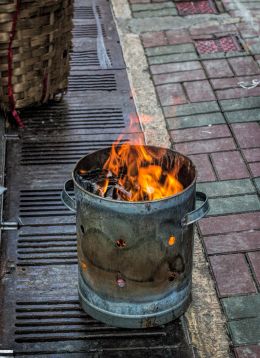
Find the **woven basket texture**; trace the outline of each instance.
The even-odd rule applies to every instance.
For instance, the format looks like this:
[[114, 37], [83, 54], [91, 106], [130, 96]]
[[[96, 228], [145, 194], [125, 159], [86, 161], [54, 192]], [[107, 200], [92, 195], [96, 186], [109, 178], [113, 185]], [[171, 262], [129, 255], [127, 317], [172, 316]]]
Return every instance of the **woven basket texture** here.
[[[17, 10], [17, 0], [0, 0], [0, 103], [5, 109], [9, 108], [10, 99], [8, 96], [8, 79], [11, 80], [11, 86], [16, 108], [23, 108], [30, 105], [44, 103], [67, 90], [69, 70], [69, 55], [71, 46], [72, 32], [73, 0], [21, 0]], [[15, 14], [17, 14], [17, 21], [15, 21]], [[13, 33], [13, 41], [11, 38]], [[12, 54], [10, 58], [10, 51]]]

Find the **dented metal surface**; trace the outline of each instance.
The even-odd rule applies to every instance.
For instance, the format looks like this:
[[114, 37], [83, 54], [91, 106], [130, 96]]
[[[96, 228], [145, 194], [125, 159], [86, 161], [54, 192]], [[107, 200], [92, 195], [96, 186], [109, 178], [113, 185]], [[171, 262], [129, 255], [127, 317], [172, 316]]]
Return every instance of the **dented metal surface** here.
[[[180, 316], [187, 308], [191, 300], [191, 284], [193, 241], [193, 223], [205, 215], [208, 209], [207, 198], [201, 208], [195, 210], [196, 185], [196, 174], [195, 167], [189, 159], [171, 150], [167, 150], [167, 154], [174, 160], [177, 156], [181, 156], [184, 164], [179, 174], [179, 178], [185, 189], [177, 195], [159, 200], [143, 202], [132, 202], [118, 201], [100, 197], [90, 193], [83, 189], [75, 174], [79, 168], [89, 169], [103, 166], [110, 152], [110, 147], [93, 153], [81, 159], [78, 163], [73, 173], [76, 201], [66, 193], [66, 188], [74, 186], [70, 180], [62, 195], [66, 205], [76, 212], [79, 268], [79, 292], [82, 305], [85, 311], [103, 322], [122, 327], [143, 328], [163, 324]], [[175, 237], [173, 243], [168, 239]], [[149, 147], [155, 150], [160, 148]]]

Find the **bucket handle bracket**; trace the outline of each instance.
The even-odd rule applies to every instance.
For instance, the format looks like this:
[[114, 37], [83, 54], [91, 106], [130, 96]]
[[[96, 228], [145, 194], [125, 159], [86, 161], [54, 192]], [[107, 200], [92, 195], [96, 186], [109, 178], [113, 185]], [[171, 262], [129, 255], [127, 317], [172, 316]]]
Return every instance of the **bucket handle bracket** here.
[[209, 204], [207, 195], [205, 193], [201, 192], [196, 192], [196, 200], [203, 201], [203, 204], [198, 208], [188, 213], [182, 218], [181, 223], [182, 227], [185, 227], [196, 222], [205, 216], [208, 212], [210, 208], [209, 209]]
[[72, 198], [68, 192], [74, 190], [74, 183], [72, 179], [70, 179], [65, 182], [64, 187], [61, 194], [61, 199], [64, 204], [67, 208], [73, 212], [76, 212], [76, 201]]

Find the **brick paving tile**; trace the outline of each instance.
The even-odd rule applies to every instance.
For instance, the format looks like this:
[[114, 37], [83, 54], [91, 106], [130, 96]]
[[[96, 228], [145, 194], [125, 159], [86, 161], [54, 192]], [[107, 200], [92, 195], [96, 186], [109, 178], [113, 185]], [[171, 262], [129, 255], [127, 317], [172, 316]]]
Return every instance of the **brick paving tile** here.
[[232, 111], [248, 109], [255, 108], [260, 108], [260, 98], [248, 97], [246, 98], [237, 99], [231, 100], [224, 100], [220, 101], [221, 108], [225, 111]]
[[219, 25], [206, 26], [206, 27], [203, 25], [199, 27], [197, 26], [192, 27], [190, 30], [191, 35], [193, 36], [202, 35], [217, 34], [220, 32], [236, 32], [237, 30], [235, 25], [231, 24], [224, 24], [220, 27]]
[[176, 3], [176, 6], [180, 15], [185, 16], [185, 15], [204, 14], [215, 14], [217, 13], [217, 9], [215, 8], [214, 3], [212, 3], [207, 0], [197, 0], [196, 2], [192, 2], [182, 1]]
[[210, 217], [200, 220], [199, 225], [202, 235], [212, 235], [223, 234], [227, 233], [244, 231], [260, 229], [260, 211], [255, 213], [247, 213], [232, 215], [228, 215], [216, 217]]
[[215, 181], [216, 179], [216, 177], [209, 158], [208, 155], [204, 154], [201, 154], [197, 155], [190, 155], [189, 157], [195, 165], [197, 169], [198, 175], [197, 179], [199, 183], [200, 182], [204, 182]]
[[260, 251], [256, 251], [258, 252], [254, 252], [248, 253], [248, 255], [252, 268], [257, 280], [259, 285], [260, 285]]
[[260, 357], [260, 345], [245, 345], [247, 346], [243, 346], [235, 348], [234, 351], [236, 355], [236, 358], [256, 358]]
[[233, 58], [228, 60], [236, 75], [240, 76], [243, 75], [259, 74], [260, 73], [260, 69], [258, 65], [255, 61], [253, 57], [251, 57], [247, 56], [249, 57], [245, 57]]
[[151, 47], [167, 45], [167, 39], [164, 32], [150, 32], [142, 35], [142, 40], [145, 48], [146, 47]]
[[257, 195], [244, 195], [242, 196], [234, 196], [221, 198], [221, 197], [209, 199], [210, 210], [208, 215], [220, 215], [244, 212], [255, 211], [260, 210], [260, 203]]
[[176, 63], [190, 61], [199, 59], [196, 53], [174, 53], [172, 54], [160, 55], [156, 56], [148, 57], [148, 61], [150, 65], [159, 64], [172, 63]]
[[172, 129], [191, 128], [203, 126], [207, 126], [209, 129], [212, 125], [223, 124], [225, 123], [225, 120], [223, 116], [220, 112], [216, 112], [218, 113], [212, 113], [179, 117], [167, 118], [168, 127], [170, 130]]
[[201, 80], [206, 78], [205, 74], [203, 70], [193, 70], [191, 71], [186, 71], [174, 73], [170, 73], [154, 75], [153, 78], [155, 85], [179, 82], [197, 80]]
[[[260, 120], [260, 110], [258, 109], [253, 109], [251, 110], [242, 110], [230, 112], [225, 112], [227, 120], [229, 123], [244, 122], [254, 122]], [[241, 100], [243, 99], [242, 97]]]
[[234, 75], [229, 65], [227, 60], [223, 59], [219, 60], [215, 60], [207, 61], [203, 61], [203, 64], [210, 79], [211, 78], [216, 78], [229, 77]]
[[189, 34], [187, 30], [183, 29], [184, 30], [170, 30], [166, 31], [166, 36], [168, 40], [169, 44], [176, 45], [174, 44], [179, 44], [192, 43], [193, 41]]
[[229, 254], [227, 255], [210, 256], [210, 261], [212, 268], [216, 281], [218, 290], [221, 297], [234, 295], [239, 294], [253, 293], [257, 291], [252, 278], [244, 255], [240, 254]]
[[170, 117], [187, 116], [197, 114], [219, 112], [219, 107], [216, 101], [212, 101], [212, 102], [191, 103], [179, 106], [171, 106], [163, 108], [164, 114], [166, 118]]
[[184, 86], [186, 90], [188, 96], [191, 102], [196, 102], [213, 101], [216, 99], [214, 94], [211, 88], [210, 83], [206, 80], [203, 81], [185, 82], [184, 81]]
[[182, 86], [179, 84], [167, 84], [165, 85], [161, 85], [157, 87], [158, 96], [159, 96], [162, 106], [179, 105], [177, 104], [187, 103], [187, 100], [184, 93]]
[[253, 177], [259, 177], [260, 175], [260, 162], [255, 162], [257, 163], [250, 163], [249, 166], [252, 173]]
[[161, 64], [155, 65], [151, 65], [150, 68], [152, 74], [158, 74], [175, 72], [188, 71], [202, 69], [201, 64], [198, 62], [200, 61], [193, 61], [189, 62], [185, 62]]
[[224, 310], [229, 320], [236, 319], [251, 318], [256, 317], [260, 315], [260, 294], [249, 294], [251, 295], [243, 296], [235, 296], [222, 299], [221, 302], [224, 308]]
[[182, 54], [182, 55], [186, 53], [195, 53], [194, 45], [192, 44], [180, 44], [176, 45], [171, 45], [163, 46], [148, 48], [145, 51], [148, 56], [158, 56], [170, 54]]
[[260, 250], [260, 235], [259, 231], [246, 231], [248, 232], [232, 233], [226, 235], [222, 235], [205, 237], [204, 240], [208, 255], [218, 254], [225, 253], [244, 252], [252, 250]]
[[232, 89], [221, 90], [217, 90], [216, 93], [217, 98], [221, 100], [227, 99], [231, 99], [240, 98], [250, 95], [251, 96], [260, 96], [260, 88], [257, 88], [249, 90], [246, 93], [244, 89], [240, 88], [233, 88], [235, 89], [230, 88]]
[[220, 197], [236, 195], [249, 194], [255, 194], [256, 191], [254, 186], [250, 179], [240, 179], [238, 180], [233, 180], [221, 181], [206, 183], [201, 183], [197, 185], [198, 190], [205, 191], [210, 198], [215, 197]]
[[129, 0], [130, 4], [141, 4], [150, 3], [150, 0]]
[[256, 178], [253, 180], [256, 186], [258, 191], [260, 192], [260, 177], [259, 177], [257, 178]]
[[[199, 141], [189, 142], [183, 143], [179, 143], [175, 145], [177, 151], [181, 152], [188, 155], [189, 154], [196, 154], [209, 153], [228, 150], [231, 150], [236, 148], [234, 143], [233, 138], [222, 138], [218, 139], [214, 139]], [[229, 179], [231, 178], [226, 178]]]
[[175, 130], [171, 131], [170, 134], [173, 139], [175, 143], [187, 141], [208, 139], [217, 138], [230, 137], [231, 135], [230, 131], [228, 127], [229, 126], [222, 124], [224, 125], [207, 126], [194, 128]]
[[[250, 95], [253, 93], [256, 95], [256, 92], [253, 92], [253, 89], [251, 90], [243, 90], [245, 89], [239, 87], [238, 82], [242, 82], [240, 81], [247, 82], [251, 82], [254, 78], [255, 80], [255, 76], [246, 76], [244, 77], [237, 77], [219, 78], [211, 79], [211, 83], [213, 88], [216, 90], [225, 89], [229, 89], [233, 88], [238, 89], [242, 89], [243, 91], [241, 97], [244, 97]], [[254, 89], [258, 89], [258, 87]]]
[[249, 174], [245, 164], [242, 158], [240, 153], [237, 151], [229, 151], [231, 152], [226, 152], [212, 153], [211, 156], [213, 164], [221, 180], [234, 179], [239, 179], [249, 177]]
[[[258, 342], [260, 342], [260, 316], [253, 318], [249, 318], [236, 321], [230, 321], [228, 324], [228, 328], [230, 332], [232, 340], [232, 342], [236, 345], [250, 344], [254, 344]], [[250, 358], [254, 358], [254, 356], [250, 356]]]
[[260, 145], [260, 127], [258, 123], [253, 122], [251, 123], [232, 124], [232, 128], [238, 143], [241, 148], [246, 148], [259, 147]]
[[248, 162], [255, 162], [259, 161], [260, 163], [260, 148], [255, 148], [251, 149], [247, 149], [243, 150], [242, 151], [245, 157]]

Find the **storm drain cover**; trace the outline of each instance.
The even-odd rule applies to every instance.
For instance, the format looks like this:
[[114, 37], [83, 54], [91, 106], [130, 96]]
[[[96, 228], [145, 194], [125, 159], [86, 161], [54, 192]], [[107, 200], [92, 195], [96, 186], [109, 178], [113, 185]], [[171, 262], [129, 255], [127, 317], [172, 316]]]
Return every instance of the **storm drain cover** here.
[[177, 2], [176, 5], [179, 15], [184, 16], [188, 15], [201, 14], [216, 14], [217, 10], [212, 0], [200, 0], [198, 1], [189, 1]]
[[132, 140], [136, 137], [142, 137], [139, 122], [129, 129], [129, 117], [136, 114], [118, 39], [109, 4], [106, 0], [96, 0], [103, 30], [105, 44], [113, 66], [105, 70], [100, 67], [96, 46], [97, 29], [90, 0], [76, 0], [75, 9], [74, 45], [72, 55], [72, 69], [69, 79], [69, 91], [61, 102], [24, 110], [21, 114], [27, 127], [7, 142], [6, 177], [7, 192], [4, 211], [7, 218], [20, 223], [20, 229], [16, 231], [7, 231], [3, 233], [0, 254], [0, 355], [3, 356], [3, 350], [12, 356], [18, 357], [83, 358], [127, 358], [176, 357], [187, 358], [191, 357], [190, 348], [187, 344], [180, 319], [163, 326], [144, 329], [120, 329], [100, 322], [87, 315], [80, 307], [77, 290], [78, 273], [76, 241], [75, 215], [66, 209], [62, 203], [60, 195], [64, 182], [69, 178], [77, 160], [87, 153], [110, 146], [118, 137], [119, 133], [125, 132], [124, 141]]
[[242, 49], [235, 36], [227, 36], [216, 39], [202, 40], [200, 40], [196, 41], [195, 44], [197, 49], [200, 54], [223, 52], [225, 53], [232, 52], [242, 51]]

